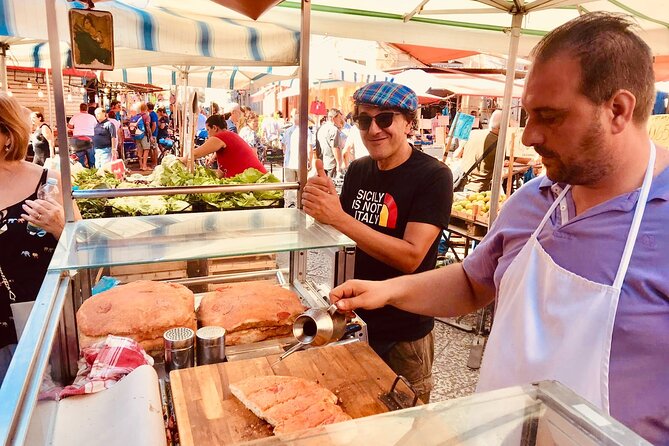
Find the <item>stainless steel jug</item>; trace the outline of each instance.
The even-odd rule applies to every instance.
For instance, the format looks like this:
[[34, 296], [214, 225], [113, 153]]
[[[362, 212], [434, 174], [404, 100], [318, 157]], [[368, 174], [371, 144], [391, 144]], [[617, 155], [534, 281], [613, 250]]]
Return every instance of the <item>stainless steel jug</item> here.
[[339, 340], [344, 334], [346, 329], [346, 315], [338, 311], [337, 307], [334, 304], [326, 309], [319, 309], [313, 308], [308, 310], [299, 316], [295, 321], [293, 325], [293, 333], [297, 340], [302, 344], [308, 344], [314, 346], [319, 346]]

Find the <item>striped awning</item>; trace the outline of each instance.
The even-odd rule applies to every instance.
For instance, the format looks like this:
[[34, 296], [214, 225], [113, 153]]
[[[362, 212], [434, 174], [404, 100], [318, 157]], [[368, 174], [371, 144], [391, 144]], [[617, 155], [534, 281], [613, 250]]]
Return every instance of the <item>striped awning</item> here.
[[181, 75], [188, 71], [188, 85], [196, 87], [225, 89], [232, 90], [251, 90], [276, 81], [297, 77], [297, 67], [256, 67], [252, 66], [236, 67], [192, 67], [188, 68], [181, 66], [155, 66], [153, 67], [119, 69], [109, 72], [101, 72], [101, 79], [110, 82], [145, 83], [162, 86], [181, 85]]
[[[183, 9], [149, 5], [145, 8], [139, 8], [117, 0], [97, 2], [95, 9], [109, 11], [113, 14], [114, 24], [115, 61], [117, 67], [127, 68], [166, 65], [205, 66], [274, 66], [297, 65], [299, 60], [299, 29], [295, 27], [234, 18], [218, 15], [201, 15], [190, 13]], [[0, 0], [0, 40], [8, 42], [12, 47], [28, 45], [21, 53], [32, 55], [31, 66], [43, 67], [48, 64], [48, 52], [44, 42], [48, 41], [44, 0]], [[68, 15], [68, 8], [83, 8], [83, 3], [56, 0], [58, 31], [62, 47], [69, 46]]]

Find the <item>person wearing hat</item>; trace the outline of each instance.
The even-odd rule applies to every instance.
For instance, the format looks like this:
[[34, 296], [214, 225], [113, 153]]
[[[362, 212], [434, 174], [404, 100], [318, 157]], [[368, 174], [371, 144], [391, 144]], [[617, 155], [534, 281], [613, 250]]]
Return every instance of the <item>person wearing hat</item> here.
[[[655, 445], [669, 445], [669, 281], [665, 272], [669, 269], [667, 226], [669, 219], [669, 151], [649, 139], [648, 125], [655, 89], [652, 51], [635, 29], [633, 18], [611, 13], [586, 13], [550, 31], [532, 51], [532, 65], [525, 79], [522, 103], [528, 117], [521, 141], [541, 155], [547, 175], [528, 182], [510, 197], [482, 242], [463, 261], [434, 271], [378, 282], [352, 280], [332, 290], [330, 298], [341, 311], [390, 305], [410, 311], [446, 317], [467, 314], [494, 301], [495, 318], [483, 358], [476, 391], [487, 391], [552, 379], [561, 382], [607, 415], [613, 417]], [[629, 439], [626, 444], [643, 442]]]
[[[340, 198], [338, 198], [332, 181], [325, 173], [322, 160], [316, 160], [317, 176], [310, 178], [305, 187], [302, 198], [303, 210], [319, 221], [331, 225], [357, 242], [357, 249], [354, 275], [356, 279], [381, 280], [434, 269], [436, 263], [437, 247], [442, 230], [447, 228], [452, 204], [452, 176], [450, 170], [436, 159], [415, 149], [409, 144], [407, 136], [412, 130], [418, 105], [417, 95], [409, 87], [389, 82], [373, 82], [362, 87], [354, 93], [354, 117], [370, 156], [352, 161], [345, 176]], [[373, 310], [360, 310], [359, 314], [368, 325], [370, 345], [396, 373], [401, 374], [409, 380], [424, 402], [428, 402], [433, 383], [431, 371], [434, 353], [433, 318], [398, 309], [391, 305]]]

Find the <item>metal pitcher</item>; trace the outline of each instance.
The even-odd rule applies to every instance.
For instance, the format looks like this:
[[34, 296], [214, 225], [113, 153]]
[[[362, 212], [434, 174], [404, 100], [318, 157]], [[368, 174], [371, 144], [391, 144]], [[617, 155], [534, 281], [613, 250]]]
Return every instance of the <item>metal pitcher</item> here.
[[334, 304], [326, 309], [317, 309], [313, 308], [308, 310], [299, 316], [295, 321], [293, 325], [293, 333], [297, 340], [302, 344], [308, 344], [314, 346], [321, 346], [338, 340], [344, 335], [346, 328], [346, 318], [345, 314], [338, 311], [337, 307]]

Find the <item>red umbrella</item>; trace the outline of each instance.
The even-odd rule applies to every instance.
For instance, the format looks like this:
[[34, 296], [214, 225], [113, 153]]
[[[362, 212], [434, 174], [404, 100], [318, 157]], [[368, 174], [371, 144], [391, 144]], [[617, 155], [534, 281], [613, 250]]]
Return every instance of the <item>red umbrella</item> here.
[[219, 4], [242, 14], [254, 20], [261, 16], [265, 11], [281, 2], [283, 0], [254, 0], [250, 1], [246, 0], [212, 0]]

